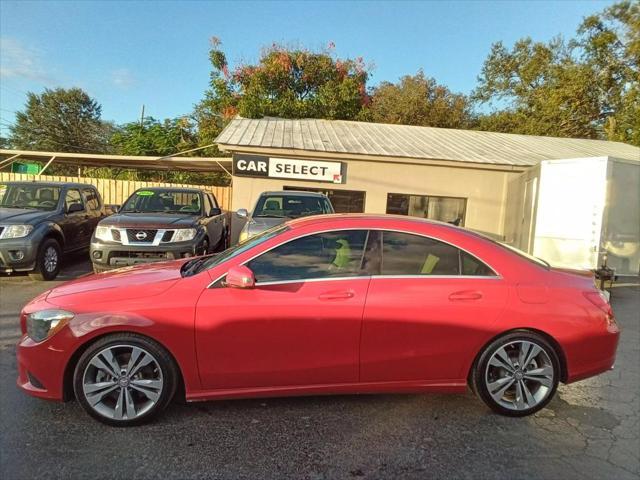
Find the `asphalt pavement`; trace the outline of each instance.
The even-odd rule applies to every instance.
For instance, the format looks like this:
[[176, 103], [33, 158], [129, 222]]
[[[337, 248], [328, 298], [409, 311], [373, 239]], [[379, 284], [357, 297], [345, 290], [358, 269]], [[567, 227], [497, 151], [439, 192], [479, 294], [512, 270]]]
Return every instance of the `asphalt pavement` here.
[[[0, 277], [0, 479], [69, 478], [150, 478], [273, 479], [424, 479], [428, 478], [491, 479], [639, 479], [640, 471], [640, 287], [615, 287], [612, 294], [612, 303], [623, 332], [615, 370], [595, 378], [559, 388], [559, 393], [546, 409], [533, 416], [519, 419], [502, 417], [492, 413], [470, 393], [462, 395], [407, 395], [339, 396], [223, 401], [171, 406], [157, 422], [141, 427], [124, 429], [104, 426], [88, 417], [75, 402], [63, 403], [49, 402], [29, 397], [17, 390], [14, 345], [19, 337], [18, 312], [29, 299], [61, 282], [34, 282], [24, 275]], [[73, 260], [60, 277], [64, 281], [88, 271], [90, 265], [81, 257]]]

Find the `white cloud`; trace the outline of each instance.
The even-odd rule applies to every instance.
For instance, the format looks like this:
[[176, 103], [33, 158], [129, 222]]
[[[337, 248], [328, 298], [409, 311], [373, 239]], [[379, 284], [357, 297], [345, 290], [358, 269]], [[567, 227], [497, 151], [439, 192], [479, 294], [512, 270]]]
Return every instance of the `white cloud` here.
[[122, 89], [126, 89], [132, 87], [136, 81], [131, 71], [125, 68], [121, 68], [115, 70], [111, 72], [111, 79], [113, 84], [117, 87]]
[[17, 40], [9, 37], [0, 37], [0, 78], [6, 78], [25, 79], [50, 84], [54, 81], [45, 67], [42, 62], [40, 52], [33, 48], [24, 45]]

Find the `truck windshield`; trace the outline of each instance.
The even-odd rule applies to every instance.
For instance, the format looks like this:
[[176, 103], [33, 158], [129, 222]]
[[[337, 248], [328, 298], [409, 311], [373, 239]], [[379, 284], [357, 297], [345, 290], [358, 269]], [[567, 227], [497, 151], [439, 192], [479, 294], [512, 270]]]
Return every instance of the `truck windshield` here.
[[198, 273], [204, 270], [212, 268], [250, 249], [290, 229], [286, 224], [282, 224], [265, 231], [226, 250], [219, 254], [212, 256], [193, 260], [196, 261], [200, 260], [200, 263], [193, 265], [187, 265], [183, 266], [183, 275], [187, 276], [190, 274]]
[[202, 212], [201, 197], [200, 193], [191, 191], [170, 189], [142, 189], [135, 192], [130, 196], [120, 210], [123, 213], [178, 213], [198, 215]]
[[289, 218], [295, 218], [312, 215], [327, 213], [323, 197], [294, 195], [266, 195], [260, 197], [258, 201], [252, 217]]
[[60, 194], [60, 187], [53, 186], [33, 183], [35, 184], [0, 184], [0, 207], [11, 208], [21, 208], [45, 210], [53, 210], [57, 207]]

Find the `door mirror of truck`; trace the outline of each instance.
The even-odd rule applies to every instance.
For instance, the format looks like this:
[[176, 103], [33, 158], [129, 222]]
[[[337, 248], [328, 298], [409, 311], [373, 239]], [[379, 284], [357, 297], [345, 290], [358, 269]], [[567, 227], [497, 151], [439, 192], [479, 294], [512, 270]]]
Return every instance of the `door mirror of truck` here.
[[255, 277], [252, 271], [247, 266], [242, 265], [232, 267], [228, 272], [224, 284], [225, 287], [245, 289], [250, 289], [255, 287]]
[[247, 210], [245, 209], [239, 209], [238, 211], [237, 209], [236, 215], [241, 218], [247, 218], [248, 216], [249, 215]]

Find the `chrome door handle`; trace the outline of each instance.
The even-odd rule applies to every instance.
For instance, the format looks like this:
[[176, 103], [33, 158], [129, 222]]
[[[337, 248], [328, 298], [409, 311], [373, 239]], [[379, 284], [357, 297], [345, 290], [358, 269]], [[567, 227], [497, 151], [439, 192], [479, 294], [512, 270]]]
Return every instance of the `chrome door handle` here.
[[482, 298], [482, 293], [477, 291], [458, 291], [460, 292], [455, 292], [449, 295], [449, 300], [454, 301], [474, 300], [478, 300]]
[[321, 300], [331, 300], [346, 299], [351, 298], [355, 295], [353, 291], [337, 291], [333, 292], [329, 292], [321, 294], [317, 297]]

